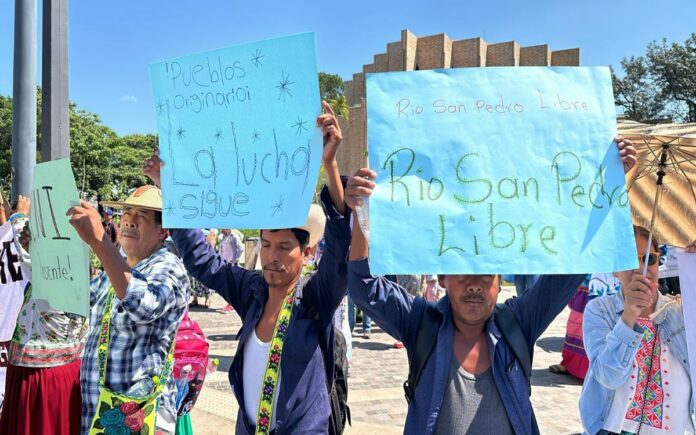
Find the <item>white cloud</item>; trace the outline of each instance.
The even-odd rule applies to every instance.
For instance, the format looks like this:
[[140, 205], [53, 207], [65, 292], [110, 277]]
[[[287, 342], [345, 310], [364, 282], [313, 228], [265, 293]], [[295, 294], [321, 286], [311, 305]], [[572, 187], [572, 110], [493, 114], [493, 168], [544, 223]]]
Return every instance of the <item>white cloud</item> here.
[[137, 97], [136, 97], [132, 95], [125, 95], [121, 97], [121, 101], [131, 103], [135, 103], [138, 101]]

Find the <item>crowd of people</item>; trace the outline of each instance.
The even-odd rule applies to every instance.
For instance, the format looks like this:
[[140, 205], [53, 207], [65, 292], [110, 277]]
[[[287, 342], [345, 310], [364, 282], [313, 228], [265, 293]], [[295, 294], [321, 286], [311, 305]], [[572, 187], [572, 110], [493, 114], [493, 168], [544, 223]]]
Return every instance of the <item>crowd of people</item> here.
[[[355, 210], [373, 193], [375, 172], [363, 168], [351, 177], [340, 177], [335, 154], [343, 137], [338, 121], [327, 103], [316, 121], [324, 136], [322, 163], [327, 178], [318, 205], [312, 205], [306, 224], [297, 228], [260, 230], [258, 255], [262, 273], [241, 266], [245, 244], [235, 230], [166, 229], [162, 226], [161, 161], [157, 153], [144, 162], [144, 172], [154, 184], [140, 187], [124, 200], [102, 203], [107, 209], [104, 219], [87, 200], [67, 211], [67, 218], [101, 263], [101, 270], [90, 283], [90, 310], [88, 318], [54, 310], [45, 301], [33, 299], [29, 283], [12, 342], [0, 428], [1, 434], [172, 434], [178, 432], [177, 389], [173, 374], [176, 332], [190, 305], [208, 305], [210, 291], [216, 291], [242, 319], [237, 353], [229, 370], [229, 382], [239, 406], [235, 431], [239, 434], [285, 434], [340, 433], [349, 417], [340, 380], [350, 369], [337, 364], [354, 328], [356, 307], [363, 311], [363, 336], [369, 338], [372, 321], [407, 349], [410, 373], [405, 386], [408, 408], [404, 431], [408, 434], [458, 434], [468, 433], [533, 434], [540, 433], [531, 403], [530, 368], [535, 342], [567, 304], [572, 308], [562, 363], [551, 369], [584, 378], [579, 410], [584, 430], [591, 434], [632, 434], [693, 433], [696, 423], [682, 307], [678, 298], [658, 292], [659, 249], [653, 237], [649, 255], [638, 257], [639, 264], [649, 263], [646, 277], [638, 271], [617, 271], [614, 281], [595, 292], [597, 280], [613, 278], [588, 275], [519, 276], [518, 296], [498, 304], [502, 281], [499, 275], [372, 276], [369, 265], [369, 241], [356, 221]], [[31, 277], [30, 202], [22, 196], [9, 215], [23, 271]], [[615, 141], [626, 172], [636, 163], [636, 150], [630, 142], [618, 136]], [[646, 229], [634, 227], [636, 248], [642, 254], [649, 245]], [[118, 227], [111, 222], [115, 210], [121, 215]], [[611, 249], [633, 251], [633, 245]]]

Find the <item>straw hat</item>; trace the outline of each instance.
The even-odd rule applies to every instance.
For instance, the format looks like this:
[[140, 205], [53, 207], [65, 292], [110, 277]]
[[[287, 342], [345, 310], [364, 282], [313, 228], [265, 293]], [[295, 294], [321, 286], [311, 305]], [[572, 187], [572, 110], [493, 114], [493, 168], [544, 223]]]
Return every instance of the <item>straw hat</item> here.
[[105, 207], [110, 207], [118, 209], [121, 209], [125, 207], [135, 207], [148, 210], [157, 211], [162, 211], [162, 195], [160, 189], [155, 186], [149, 185], [138, 187], [125, 201], [102, 201], [101, 205]]
[[317, 204], [311, 204], [307, 220], [304, 225], [297, 228], [308, 232], [310, 236], [308, 246], [311, 247], [315, 246], [321, 239], [323, 237], [326, 220], [326, 217], [321, 206]]

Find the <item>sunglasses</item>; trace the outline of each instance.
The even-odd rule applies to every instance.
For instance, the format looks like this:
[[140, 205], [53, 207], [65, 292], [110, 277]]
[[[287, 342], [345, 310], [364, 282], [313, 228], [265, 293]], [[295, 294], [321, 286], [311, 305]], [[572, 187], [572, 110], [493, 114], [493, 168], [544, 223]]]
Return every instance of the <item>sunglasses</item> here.
[[[659, 254], [655, 253], [649, 253], [648, 256], [648, 265], [652, 266], [653, 265], [654, 265], [658, 262], [659, 258]], [[640, 254], [639, 253], [638, 258], [640, 264], [644, 264], [645, 260], [645, 256], [644, 254]]]

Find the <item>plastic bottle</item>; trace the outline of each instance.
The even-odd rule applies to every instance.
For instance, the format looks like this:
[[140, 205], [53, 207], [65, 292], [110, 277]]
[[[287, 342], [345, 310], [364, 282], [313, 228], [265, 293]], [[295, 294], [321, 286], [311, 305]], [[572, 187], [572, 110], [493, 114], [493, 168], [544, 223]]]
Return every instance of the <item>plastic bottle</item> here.
[[361, 205], [356, 206], [356, 213], [358, 217], [358, 223], [363, 234], [369, 242], [369, 198], [366, 196], [360, 196]]

